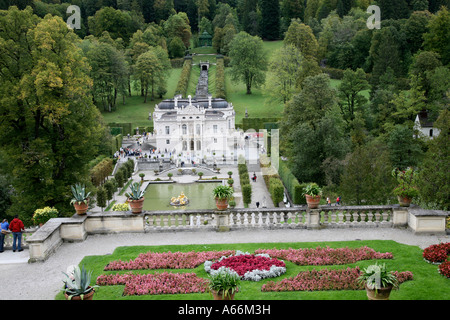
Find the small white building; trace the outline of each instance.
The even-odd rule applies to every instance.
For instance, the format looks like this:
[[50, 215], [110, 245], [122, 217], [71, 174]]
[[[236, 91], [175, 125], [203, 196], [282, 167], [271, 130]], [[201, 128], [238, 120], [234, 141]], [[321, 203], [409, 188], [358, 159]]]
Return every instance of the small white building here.
[[235, 147], [235, 140], [239, 134], [236, 135], [235, 124], [235, 111], [232, 104], [223, 99], [213, 99], [211, 96], [192, 99], [190, 95], [187, 100], [178, 96], [173, 99], [163, 101], [158, 105], [156, 105], [153, 115], [154, 129], [156, 136], [156, 146], [159, 151], [164, 152], [170, 152], [174, 155], [181, 155], [184, 159], [199, 162], [208, 157], [214, 156], [219, 157], [230, 155]]
[[415, 120], [414, 129], [418, 131], [420, 136], [426, 137], [432, 139], [436, 136], [438, 136], [440, 132], [441, 131], [433, 126], [433, 122], [429, 121], [428, 114], [426, 111], [422, 111], [417, 115]]

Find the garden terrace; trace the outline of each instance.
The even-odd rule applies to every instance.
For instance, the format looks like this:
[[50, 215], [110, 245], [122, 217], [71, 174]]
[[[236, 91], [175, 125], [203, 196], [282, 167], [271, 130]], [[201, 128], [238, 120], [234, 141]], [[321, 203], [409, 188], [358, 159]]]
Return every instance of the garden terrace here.
[[206, 210], [162, 211], [145, 211], [140, 214], [133, 214], [129, 212], [117, 212], [89, 213], [83, 216], [74, 215], [70, 218], [53, 218], [31, 236], [26, 239], [30, 249], [30, 262], [43, 261], [64, 242], [84, 241], [88, 235], [119, 233], [143, 233], [181, 231], [205, 231], [210, 230], [225, 231], [245, 229], [299, 229], [356, 228], [408, 228], [415, 233], [445, 233], [445, 222], [448, 212], [432, 210], [431, 211], [414, 208], [404, 208], [396, 206], [324, 206], [317, 209], [308, 209], [304, 207], [260, 209], [230, 209], [226, 211]]

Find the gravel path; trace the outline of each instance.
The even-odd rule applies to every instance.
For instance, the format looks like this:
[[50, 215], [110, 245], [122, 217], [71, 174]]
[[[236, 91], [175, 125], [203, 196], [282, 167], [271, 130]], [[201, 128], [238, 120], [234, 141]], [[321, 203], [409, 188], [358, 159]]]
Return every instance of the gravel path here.
[[421, 235], [414, 235], [411, 231], [396, 229], [376, 229], [297, 230], [246, 230], [223, 233], [212, 232], [183, 232], [100, 235], [90, 236], [82, 243], [64, 243], [57, 250], [46, 262], [27, 264], [28, 250], [18, 253], [19, 252], [6, 251], [0, 254], [0, 300], [52, 300], [62, 287], [62, 272], [66, 272], [68, 265], [79, 264], [84, 256], [110, 254], [118, 247], [140, 245], [168, 245], [191, 244], [242, 243], [300, 242], [321, 241], [319, 242], [362, 240], [392, 240], [404, 244], [417, 246], [423, 249], [432, 244], [449, 241], [449, 236]]

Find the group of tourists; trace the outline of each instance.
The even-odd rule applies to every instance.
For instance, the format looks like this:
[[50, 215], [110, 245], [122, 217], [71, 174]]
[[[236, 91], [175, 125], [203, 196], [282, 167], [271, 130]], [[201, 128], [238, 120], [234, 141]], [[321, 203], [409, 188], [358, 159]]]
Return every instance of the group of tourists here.
[[[342, 201], [340, 196], [339, 195], [336, 199], [336, 205], [341, 205], [341, 201]], [[326, 199], [328, 205], [331, 206], [331, 200], [328, 196], [327, 199], [327, 201]]]
[[0, 239], [0, 253], [4, 252], [4, 241], [6, 236], [11, 232], [13, 236], [13, 242], [12, 246], [13, 252], [19, 251], [17, 252], [23, 251], [22, 244], [22, 232], [26, 230], [23, 223], [18, 217], [18, 215], [16, 215], [10, 224], [7, 219], [3, 219], [0, 225], [1, 226]]

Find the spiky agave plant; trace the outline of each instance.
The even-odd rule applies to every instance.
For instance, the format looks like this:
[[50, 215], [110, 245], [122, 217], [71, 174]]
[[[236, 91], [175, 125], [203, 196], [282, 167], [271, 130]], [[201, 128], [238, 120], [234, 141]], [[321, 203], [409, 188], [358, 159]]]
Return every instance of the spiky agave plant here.
[[73, 195], [73, 199], [71, 200], [71, 204], [75, 203], [80, 204], [81, 204], [81, 202], [87, 203], [88, 198], [90, 194], [90, 192], [89, 191], [86, 195], [85, 188], [86, 187], [82, 185], [77, 183], [75, 186], [71, 186], [72, 193]]
[[79, 266], [76, 266], [73, 271], [72, 277], [69, 275], [63, 272], [64, 276], [65, 276], [63, 282], [65, 283], [65, 287], [63, 290], [67, 295], [69, 300], [76, 296], [79, 296], [81, 300], [84, 300], [84, 296], [94, 290], [97, 286], [96, 285], [92, 286], [90, 284], [91, 279], [92, 271], [87, 271], [83, 265], [81, 270]]
[[140, 183], [137, 182], [130, 185], [130, 191], [132, 192], [124, 194], [128, 197], [126, 198], [128, 198], [132, 200], [139, 200], [143, 198], [145, 193], [145, 192], [140, 190]]

